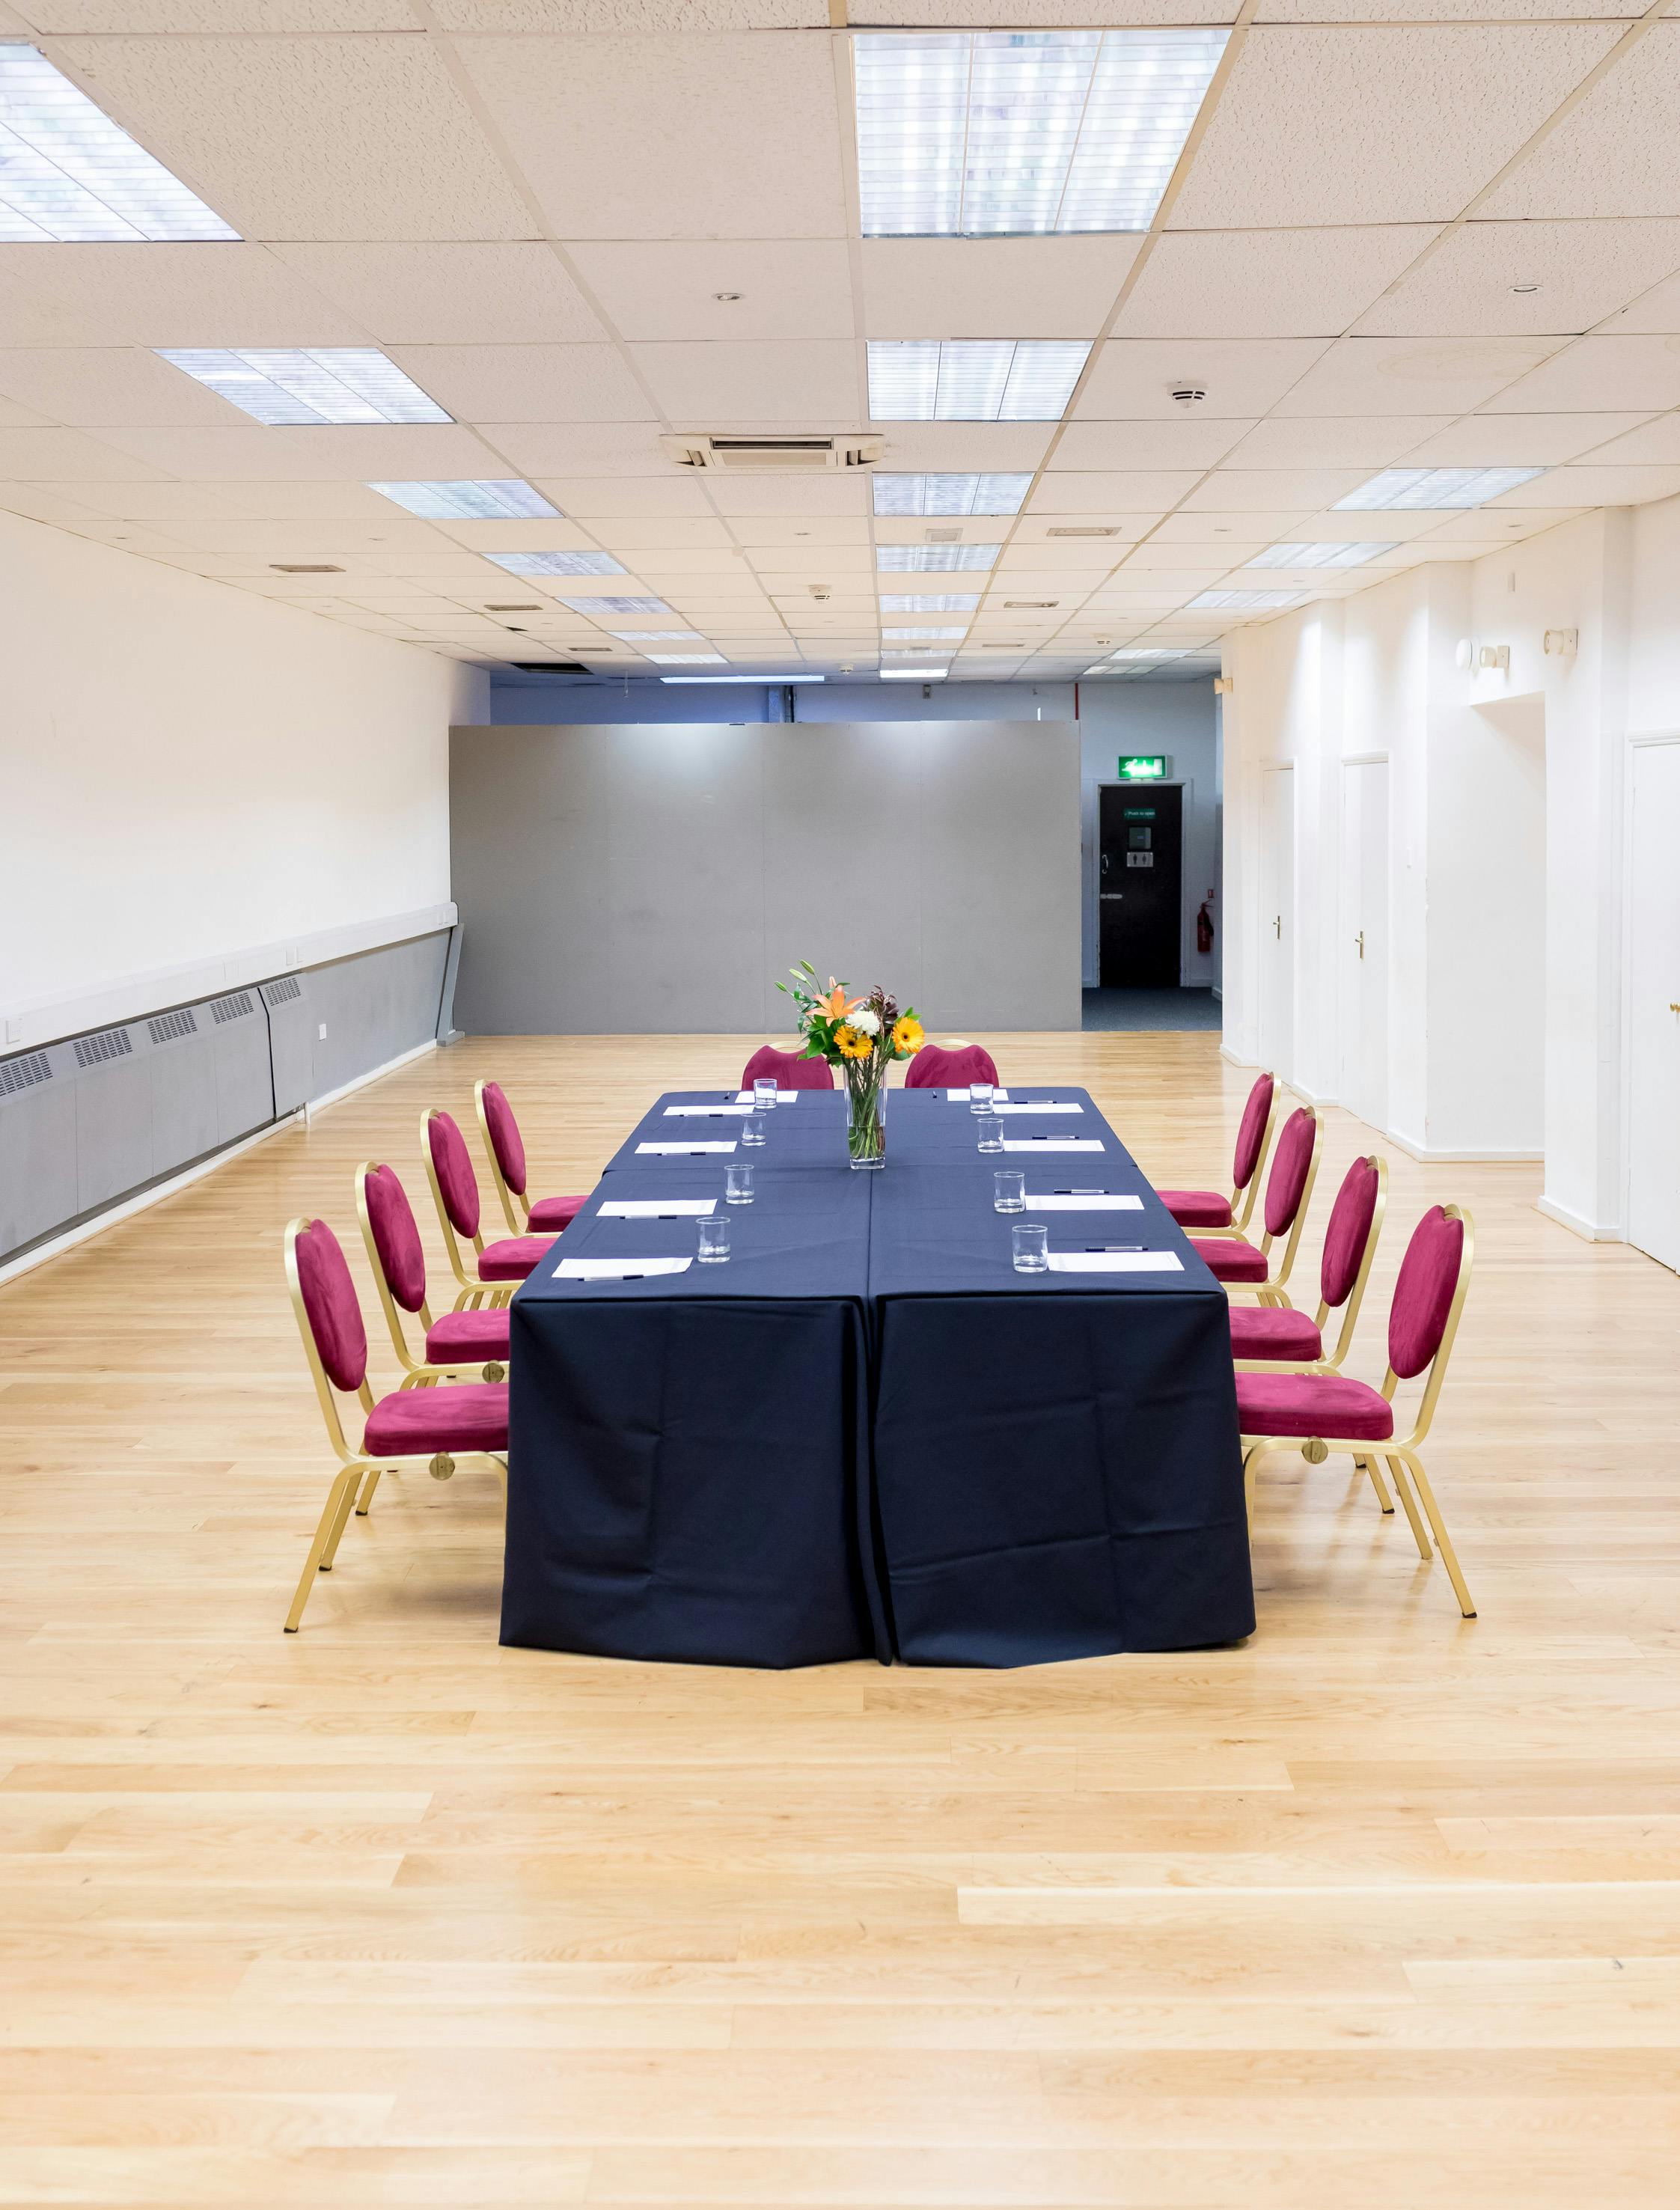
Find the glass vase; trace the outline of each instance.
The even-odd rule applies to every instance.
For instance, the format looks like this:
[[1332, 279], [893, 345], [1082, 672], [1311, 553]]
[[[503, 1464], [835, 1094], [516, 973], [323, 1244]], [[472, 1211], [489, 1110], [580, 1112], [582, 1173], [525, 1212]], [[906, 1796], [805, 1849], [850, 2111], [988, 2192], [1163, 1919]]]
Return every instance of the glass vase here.
[[886, 1060], [874, 1054], [868, 1060], [847, 1062], [843, 1069], [848, 1099], [847, 1144], [849, 1163], [853, 1169], [875, 1169], [885, 1167], [884, 1114]]

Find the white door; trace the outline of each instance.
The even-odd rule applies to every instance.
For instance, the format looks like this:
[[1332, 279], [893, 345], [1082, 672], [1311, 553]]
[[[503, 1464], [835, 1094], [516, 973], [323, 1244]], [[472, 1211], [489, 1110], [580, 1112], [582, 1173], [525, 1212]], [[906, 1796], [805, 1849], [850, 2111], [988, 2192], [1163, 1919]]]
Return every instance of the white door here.
[[1629, 1235], [1634, 1244], [1671, 1268], [1680, 1269], [1680, 743], [1633, 747], [1629, 1036], [1628, 1072], [1629, 1089]]
[[1340, 864], [1340, 957], [1341, 1101], [1347, 1109], [1375, 1129], [1385, 1126], [1387, 1109], [1387, 1042], [1388, 768], [1386, 761], [1349, 764], [1343, 768]]
[[1260, 979], [1260, 1041], [1262, 1061], [1286, 1081], [1292, 1074], [1293, 1038], [1295, 777], [1291, 767], [1265, 770], [1262, 776]]

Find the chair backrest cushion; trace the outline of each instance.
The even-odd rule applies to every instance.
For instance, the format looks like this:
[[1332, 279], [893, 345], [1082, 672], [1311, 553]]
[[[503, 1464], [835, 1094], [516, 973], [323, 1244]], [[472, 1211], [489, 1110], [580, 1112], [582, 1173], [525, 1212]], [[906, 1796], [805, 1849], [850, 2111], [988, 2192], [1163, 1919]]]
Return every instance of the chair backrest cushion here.
[[482, 1102], [485, 1121], [497, 1163], [509, 1190], [523, 1195], [527, 1188], [527, 1163], [524, 1148], [515, 1115], [499, 1084], [488, 1080], [482, 1085]]
[[1431, 1362], [1440, 1346], [1462, 1265], [1464, 1229], [1462, 1219], [1447, 1218], [1439, 1205], [1425, 1213], [1414, 1231], [1401, 1265], [1391, 1305], [1388, 1336], [1389, 1363], [1401, 1379], [1413, 1378]]
[[1264, 1204], [1265, 1229], [1274, 1237], [1286, 1234], [1294, 1223], [1301, 1205], [1319, 1126], [1312, 1111], [1302, 1107], [1291, 1114], [1279, 1134], [1266, 1184]]
[[982, 1048], [970, 1045], [956, 1050], [928, 1044], [909, 1060], [905, 1079], [906, 1088], [962, 1087], [977, 1081], [998, 1086], [998, 1073], [991, 1055]]
[[1241, 1120], [1233, 1158], [1233, 1180], [1236, 1189], [1246, 1189], [1258, 1167], [1275, 1091], [1274, 1077], [1269, 1072], [1261, 1073], [1252, 1087]]
[[1351, 1164], [1339, 1191], [1327, 1223], [1320, 1265], [1320, 1293], [1325, 1303], [1333, 1310], [1342, 1306], [1351, 1293], [1362, 1264], [1375, 1215], [1379, 1181], [1378, 1170], [1368, 1157], [1358, 1158]]
[[769, 1045], [754, 1051], [743, 1071], [740, 1088], [750, 1089], [756, 1078], [774, 1077], [781, 1088], [808, 1090], [831, 1090], [835, 1085], [831, 1070], [825, 1060], [784, 1053]]
[[297, 1233], [294, 1247], [298, 1277], [306, 1319], [321, 1363], [333, 1386], [347, 1393], [360, 1389], [366, 1374], [367, 1345], [360, 1305], [342, 1249], [329, 1226], [317, 1219], [308, 1223]]
[[457, 1234], [469, 1238], [476, 1235], [480, 1223], [480, 1195], [470, 1156], [457, 1124], [446, 1112], [434, 1111], [427, 1117], [426, 1133], [431, 1156], [447, 1217]]
[[410, 1313], [418, 1313], [426, 1298], [426, 1272], [423, 1250], [415, 1218], [399, 1179], [391, 1167], [381, 1163], [365, 1174], [363, 1187], [369, 1224], [381, 1270], [396, 1303]]

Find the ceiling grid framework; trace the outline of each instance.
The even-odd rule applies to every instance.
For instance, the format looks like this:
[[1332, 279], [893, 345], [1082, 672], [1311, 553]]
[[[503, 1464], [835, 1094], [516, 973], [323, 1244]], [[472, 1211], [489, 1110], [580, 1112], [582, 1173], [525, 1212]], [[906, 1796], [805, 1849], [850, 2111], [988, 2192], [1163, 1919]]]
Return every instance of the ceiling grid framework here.
[[[925, 665], [988, 680], [1195, 671], [1235, 624], [1309, 597], [1349, 594], [1417, 561], [1476, 557], [1584, 511], [1680, 493], [1680, 20], [1608, 0], [9, 0], [0, 33], [32, 45], [238, 237], [166, 243], [0, 243], [0, 508], [401, 641], [492, 667], [559, 661], [653, 680], [678, 654], [762, 680]], [[927, 237], [862, 234], [853, 106], [856, 37], [1125, 29], [1230, 34], [1148, 230]], [[870, 341], [1042, 340], [1091, 348], [1056, 420], [869, 420]], [[266, 424], [201, 383], [165, 357], [378, 349], [450, 420]], [[876, 514], [868, 470], [689, 470], [661, 438], [873, 433], [885, 440], [878, 473], [1028, 478], [1013, 513]], [[1478, 508], [1346, 505], [1385, 471], [1533, 470]], [[401, 503], [372, 486], [522, 485], [559, 512], [461, 513], [458, 491]], [[924, 547], [940, 571], [882, 567], [886, 548]], [[929, 619], [885, 600], [955, 600]]]

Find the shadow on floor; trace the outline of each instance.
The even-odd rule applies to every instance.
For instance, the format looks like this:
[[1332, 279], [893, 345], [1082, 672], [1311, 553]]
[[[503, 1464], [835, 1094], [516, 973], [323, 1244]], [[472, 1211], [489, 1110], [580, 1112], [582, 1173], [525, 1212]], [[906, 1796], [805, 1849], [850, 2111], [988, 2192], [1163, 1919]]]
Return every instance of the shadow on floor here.
[[1222, 1006], [1209, 987], [1165, 987], [1162, 988], [1085, 988], [1082, 993], [1082, 1029], [1085, 1030], [1218, 1030], [1222, 1025]]

